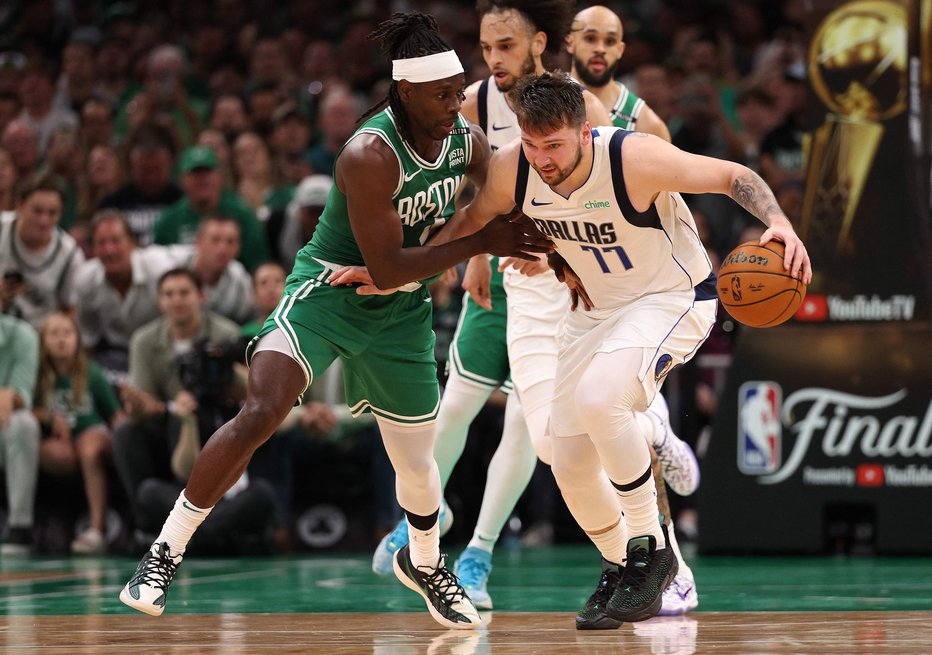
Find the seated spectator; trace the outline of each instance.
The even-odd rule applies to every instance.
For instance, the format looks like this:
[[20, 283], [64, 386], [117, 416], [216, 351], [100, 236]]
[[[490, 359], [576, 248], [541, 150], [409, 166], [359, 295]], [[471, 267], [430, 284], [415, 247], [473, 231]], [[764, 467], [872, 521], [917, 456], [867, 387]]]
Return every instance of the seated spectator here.
[[94, 258], [82, 264], [75, 276], [75, 289], [80, 301], [77, 308], [77, 321], [81, 331], [84, 345], [103, 368], [112, 383], [124, 381], [128, 375], [129, 345], [131, 337], [136, 330], [159, 316], [157, 301], [157, 282], [162, 273], [174, 267], [182, 265], [189, 255], [187, 249], [156, 246], [136, 247], [127, 217], [116, 209], [100, 211], [91, 222], [89, 237]]
[[61, 127], [71, 127], [76, 129], [79, 121], [77, 115], [69, 108], [57, 108], [53, 106], [54, 86], [50, 72], [40, 65], [34, 65], [26, 70], [19, 84], [19, 95], [23, 105], [23, 110], [19, 117], [35, 130], [38, 138], [38, 146], [40, 156], [46, 152], [53, 133]]
[[[131, 342], [130, 369], [131, 383], [122, 388], [124, 404], [131, 421], [116, 428], [114, 435], [114, 449], [117, 468], [134, 509], [137, 528], [144, 532], [157, 531], [183, 483], [193, 459], [190, 453], [196, 442], [199, 449], [201, 435], [206, 437], [234, 414], [244, 391], [232, 373], [233, 360], [239, 357], [239, 348], [228, 360], [215, 357], [208, 361], [204, 341], [212, 344], [237, 343], [239, 330], [236, 325], [216, 314], [202, 309], [203, 298], [198, 277], [188, 269], [176, 268], [163, 273], [158, 285], [158, 303], [163, 315], [134, 334]], [[236, 518], [231, 519], [221, 511], [216, 519], [213, 511], [205, 524], [217, 526], [217, 532], [206, 527], [203, 540], [215, 543], [230, 537], [231, 524], [243, 529], [249, 527], [239, 521], [243, 508], [235, 503], [227, 506]], [[273, 513], [265, 506], [264, 519], [269, 520]], [[169, 507], [164, 507], [160, 499], [169, 497]], [[247, 509], [251, 516], [253, 506], [249, 495], [250, 502]], [[158, 480], [170, 483], [172, 492]]]
[[39, 162], [39, 145], [37, 132], [24, 120], [17, 118], [9, 123], [4, 130], [0, 141], [0, 145], [10, 153], [16, 169], [18, 179], [25, 180], [33, 175]]
[[249, 122], [243, 98], [237, 94], [224, 93], [214, 97], [209, 112], [209, 120], [208, 127], [220, 131], [230, 143], [238, 136], [249, 128]]
[[321, 174], [332, 175], [336, 156], [357, 127], [356, 120], [364, 110], [360, 102], [347, 87], [333, 87], [322, 99], [317, 120], [317, 126], [321, 134], [319, 141], [309, 149], [309, 161], [314, 171]]
[[268, 221], [272, 211], [284, 208], [292, 199], [295, 187], [283, 183], [275, 168], [270, 149], [266, 142], [255, 132], [244, 132], [236, 139], [233, 149], [234, 170], [237, 183], [237, 191], [249, 207], [254, 210], [260, 221], [264, 223]]
[[74, 281], [76, 271], [84, 261], [84, 256], [75, 240], [58, 226], [63, 204], [63, 193], [58, 187], [45, 180], [37, 180], [22, 188], [17, 212], [0, 214], [0, 269], [5, 277], [4, 292], [9, 303], [7, 310], [37, 327], [54, 311], [71, 309], [75, 303]]
[[277, 108], [272, 116], [273, 130], [269, 138], [269, 143], [273, 150], [275, 162], [285, 181], [290, 184], [297, 184], [305, 177], [313, 173], [307, 158], [311, 134], [310, 127], [306, 116], [293, 101], [288, 101]]
[[98, 366], [89, 360], [81, 344], [78, 327], [73, 317], [63, 313], [54, 313], [46, 319], [40, 330], [39, 372], [33, 411], [42, 426], [43, 437], [39, 450], [39, 461], [41, 469], [55, 476], [81, 475], [90, 514], [90, 526], [71, 542], [71, 551], [77, 554], [102, 554], [106, 549], [107, 467], [112, 455], [110, 428], [121, 415], [120, 407], [113, 389]]
[[58, 226], [69, 232], [75, 222], [77, 215], [77, 198], [83, 182], [84, 162], [79, 143], [77, 126], [64, 125], [55, 129], [50, 139], [44, 162], [35, 173], [34, 177], [48, 179], [63, 191], [63, 206]]
[[81, 105], [80, 119], [80, 131], [85, 150], [98, 146], [114, 146], [114, 122], [116, 113], [114, 105], [100, 96], [92, 96]]
[[316, 228], [330, 192], [333, 186], [333, 179], [328, 175], [313, 175], [304, 179], [297, 187], [294, 200], [289, 204], [283, 216], [284, 224], [281, 228], [278, 242], [279, 260], [289, 269], [293, 266], [297, 252], [307, 244]]
[[183, 198], [180, 188], [171, 181], [175, 146], [170, 132], [158, 124], [149, 124], [138, 129], [131, 137], [128, 144], [129, 183], [101, 201], [98, 209], [113, 208], [125, 212], [137, 244], [144, 247], [152, 243], [155, 223], [162, 211]]
[[155, 243], [165, 245], [193, 243], [203, 217], [209, 215], [221, 215], [230, 217], [240, 225], [242, 246], [239, 259], [250, 271], [268, 259], [268, 245], [262, 226], [250, 208], [234, 193], [223, 188], [223, 180], [216, 152], [205, 146], [195, 146], [188, 149], [182, 154], [180, 168], [182, 175], [181, 181], [184, 197], [176, 203], [164, 210], [157, 220], [154, 229]]
[[78, 188], [77, 209], [78, 224], [88, 224], [101, 202], [106, 198], [117, 192], [122, 186], [122, 175], [119, 157], [115, 149], [106, 145], [98, 145], [91, 148], [87, 157], [87, 174], [85, 182]]
[[267, 319], [272, 313], [278, 304], [284, 291], [287, 272], [278, 262], [271, 261], [263, 264], [258, 267], [253, 275], [253, 293], [254, 297], [253, 320], [243, 325], [241, 331], [243, 337], [251, 339], [256, 336]]
[[0, 465], [5, 471], [8, 516], [6, 530], [0, 550], [2, 556], [28, 553], [32, 540], [35, 494], [38, 471], [40, 430], [38, 422], [31, 412], [33, 390], [35, 386], [38, 366], [38, 337], [30, 325], [14, 317], [3, 314], [4, 294], [0, 293]]
[[203, 339], [217, 343], [238, 339], [239, 327], [222, 317], [202, 310], [203, 298], [200, 281], [194, 273], [185, 268], [173, 268], [162, 274], [157, 283], [157, 302], [161, 316], [136, 331], [131, 337], [129, 366], [130, 382], [121, 387], [122, 400], [130, 421], [114, 431], [114, 450], [117, 467], [129, 498], [135, 504], [139, 486], [145, 478], [166, 476], [170, 471], [166, 436], [170, 428], [177, 429], [178, 422], [172, 411], [173, 403], [185, 389], [176, 360], [177, 356], [192, 352], [196, 340]]
[[236, 258], [240, 251], [240, 226], [235, 220], [219, 215], [205, 217], [201, 220], [193, 251], [186, 264], [201, 280], [206, 301], [203, 307], [239, 324], [246, 323], [252, 316], [253, 293], [251, 276]]
[[76, 113], [81, 111], [82, 106], [91, 98], [94, 92], [96, 77], [95, 72], [95, 52], [97, 39], [93, 38], [89, 32], [77, 30], [62, 51], [61, 60], [61, 72], [56, 85], [53, 103], [56, 108], [69, 110]]
[[199, 130], [202, 116], [207, 110], [202, 104], [188, 96], [183, 83], [186, 65], [184, 51], [176, 45], [164, 44], [155, 48], [149, 53], [146, 63], [144, 84], [142, 90], [126, 104], [125, 111], [117, 117], [117, 134], [126, 134], [143, 124], [154, 121], [162, 121], [172, 126], [173, 132], [179, 135], [180, 142], [185, 145], [192, 145]]

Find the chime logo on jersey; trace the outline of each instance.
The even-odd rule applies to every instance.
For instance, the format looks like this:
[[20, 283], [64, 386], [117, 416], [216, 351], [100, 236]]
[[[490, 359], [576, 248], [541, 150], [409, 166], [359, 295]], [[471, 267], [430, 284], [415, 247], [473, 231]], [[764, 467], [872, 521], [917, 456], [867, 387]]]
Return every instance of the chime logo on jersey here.
[[741, 472], [751, 475], [772, 473], [778, 470], [781, 464], [782, 436], [781, 410], [782, 392], [781, 388], [777, 383], [771, 382], [753, 381], [744, 383], [739, 390], [738, 421], [738, 467]]
[[451, 204], [458, 188], [464, 179], [464, 175], [455, 175], [435, 181], [425, 190], [419, 190], [414, 195], [401, 197], [398, 201], [398, 212], [403, 225], [412, 226], [429, 219], [436, 219], [440, 217], [447, 206]]

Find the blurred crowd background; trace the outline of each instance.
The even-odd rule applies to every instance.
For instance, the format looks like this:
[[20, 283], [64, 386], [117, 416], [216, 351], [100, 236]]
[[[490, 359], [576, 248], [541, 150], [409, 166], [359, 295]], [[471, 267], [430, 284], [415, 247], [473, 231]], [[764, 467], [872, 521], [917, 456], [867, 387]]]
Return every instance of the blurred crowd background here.
[[[6, 494], [3, 551], [99, 553], [148, 544], [184, 483], [202, 440], [233, 413], [242, 397], [242, 346], [275, 307], [295, 255], [312, 233], [331, 186], [333, 161], [366, 109], [385, 97], [391, 69], [367, 35], [393, 11], [416, 9], [432, 14], [464, 63], [469, 83], [488, 75], [478, 44], [478, 22], [472, 2], [459, 1], [225, 0], [183, 1], [8, 0], [0, 10], [0, 301], [0, 414]], [[791, 220], [798, 220], [803, 194], [802, 122], [805, 94], [803, 0], [642, 0], [605, 3], [623, 18], [626, 49], [616, 74], [667, 122], [675, 144], [686, 151], [739, 161], [761, 172]], [[217, 552], [372, 547], [397, 519], [392, 473], [373, 422], [346, 415], [338, 369], [314, 383], [310, 402], [295, 410], [222, 503], [215, 529], [199, 532], [200, 548]], [[720, 323], [693, 363], [673, 375], [665, 387], [677, 431], [703, 455], [737, 327], [721, 312]], [[500, 434], [503, 399], [495, 396], [472, 428], [470, 442], [446, 493], [458, 520], [451, 538], [467, 538], [478, 512], [486, 466]], [[563, 507], [549, 472], [541, 466], [508, 527], [505, 542], [530, 546], [582, 538]], [[691, 207], [713, 260], [761, 232], [756, 221], [726, 197], [692, 198]], [[463, 292], [449, 275], [432, 286], [440, 382]], [[673, 498], [680, 540], [698, 539], [700, 527], [694, 499]], [[547, 63], [568, 71], [568, 55]]]

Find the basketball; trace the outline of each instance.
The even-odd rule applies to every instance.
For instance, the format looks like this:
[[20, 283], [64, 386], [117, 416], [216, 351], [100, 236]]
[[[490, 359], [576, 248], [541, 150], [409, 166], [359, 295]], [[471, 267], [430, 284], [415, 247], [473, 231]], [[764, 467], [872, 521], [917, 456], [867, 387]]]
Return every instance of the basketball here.
[[744, 325], [761, 328], [779, 325], [795, 314], [806, 294], [806, 287], [800, 280], [784, 270], [783, 263], [785, 247], [781, 241], [771, 241], [762, 247], [757, 241], [749, 241], [738, 246], [724, 259], [718, 275], [718, 299], [733, 318]]

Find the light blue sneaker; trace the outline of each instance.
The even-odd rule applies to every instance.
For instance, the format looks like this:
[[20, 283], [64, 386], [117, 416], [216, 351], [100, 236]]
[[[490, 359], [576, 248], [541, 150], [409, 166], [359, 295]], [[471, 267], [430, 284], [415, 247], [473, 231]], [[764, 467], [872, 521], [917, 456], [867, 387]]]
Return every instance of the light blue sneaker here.
[[[373, 572], [379, 575], [389, 577], [395, 575], [393, 564], [395, 553], [409, 543], [408, 524], [406, 518], [402, 518], [391, 533], [387, 534], [380, 542], [373, 555], [372, 566]], [[453, 525], [453, 515], [444, 499], [441, 504], [438, 520], [441, 538], [447, 534]]]
[[488, 579], [492, 569], [491, 558], [491, 553], [475, 547], [468, 547], [461, 554], [454, 566], [454, 572], [475, 607], [479, 609], [491, 610], [493, 607], [491, 598], [487, 590]]

